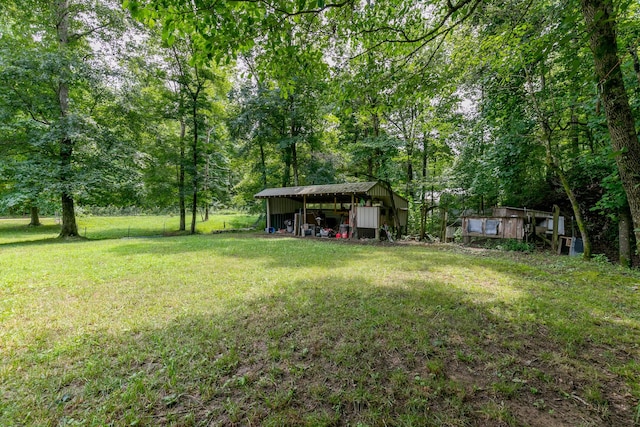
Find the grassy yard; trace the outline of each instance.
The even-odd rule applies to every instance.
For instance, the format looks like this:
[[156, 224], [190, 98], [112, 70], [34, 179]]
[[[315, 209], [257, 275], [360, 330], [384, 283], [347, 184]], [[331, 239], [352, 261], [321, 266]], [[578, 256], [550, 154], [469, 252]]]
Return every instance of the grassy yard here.
[[[77, 218], [78, 231], [80, 235], [89, 239], [101, 239], [152, 236], [157, 236], [175, 233], [179, 228], [179, 216], [144, 216], [81, 216]], [[19, 218], [17, 219], [0, 219], [0, 244], [15, 242], [34, 241], [52, 239], [56, 238], [60, 231], [60, 226], [54, 218], [41, 218], [42, 227], [28, 227], [29, 218]], [[258, 218], [257, 215], [231, 213], [227, 214], [212, 214], [205, 223], [199, 215], [196, 226], [196, 232], [205, 234], [220, 230], [238, 229], [247, 228], [253, 226]], [[189, 231], [191, 218], [190, 215], [187, 219], [186, 227]]]
[[[510, 254], [445, 246], [401, 245], [360, 245], [347, 242], [254, 235], [206, 235], [147, 238], [30, 242], [45, 239], [45, 231], [20, 230], [6, 225], [0, 228], [0, 425], [107, 425], [334, 426], [629, 426], [640, 425], [640, 273], [566, 257]], [[124, 229], [109, 222], [97, 236], [107, 236], [109, 227]]]

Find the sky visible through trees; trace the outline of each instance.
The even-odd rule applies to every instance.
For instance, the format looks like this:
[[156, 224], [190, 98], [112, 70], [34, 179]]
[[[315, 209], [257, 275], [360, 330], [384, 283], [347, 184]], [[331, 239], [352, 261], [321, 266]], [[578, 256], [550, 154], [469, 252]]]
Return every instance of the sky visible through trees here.
[[4, 214], [61, 212], [63, 237], [76, 235], [75, 216], [77, 208], [135, 206], [149, 211], [174, 210], [181, 215], [181, 229], [195, 232], [197, 213], [213, 208], [260, 209], [252, 195], [266, 187], [382, 179], [411, 201], [412, 234], [436, 233], [445, 211], [451, 219], [465, 211], [486, 212], [494, 205], [550, 209], [557, 204], [585, 241], [592, 241], [596, 253], [626, 240], [640, 242], [640, 154], [637, 130], [640, 122], [640, 19], [638, 2], [605, 0], [531, 1], [510, 0], [413, 1], [241, 1], [237, 2], [129, 0], [8, 1], [0, 7], [0, 209]]

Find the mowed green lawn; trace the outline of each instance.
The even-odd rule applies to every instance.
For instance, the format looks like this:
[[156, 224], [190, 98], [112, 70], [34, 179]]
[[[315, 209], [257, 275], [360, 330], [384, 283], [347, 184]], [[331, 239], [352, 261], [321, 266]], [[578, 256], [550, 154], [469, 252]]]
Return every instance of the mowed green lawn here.
[[[179, 216], [139, 215], [141, 216], [81, 216], [77, 218], [78, 231], [81, 236], [90, 239], [99, 239], [158, 236], [176, 233], [179, 228]], [[29, 218], [18, 218], [14, 219], [0, 219], [0, 245], [15, 242], [36, 241], [56, 238], [60, 231], [59, 220], [52, 218], [41, 218], [42, 226], [38, 227], [28, 227]], [[259, 216], [239, 213], [229, 213], [227, 214], [212, 214], [206, 223], [199, 214], [196, 223], [196, 232], [205, 234], [221, 230], [239, 230], [254, 226]], [[191, 219], [190, 213], [186, 220], [186, 227], [188, 233], [190, 229]]]
[[0, 425], [124, 425], [411, 426], [632, 426], [640, 423], [640, 273], [605, 265], [543, 255], [518, 255], [445, 246], [352, 244], [344, 241], [284, 238], [261, 234], [177, 236], [173, 237], [29, 242], [37, 233], [8, 226], [0, 229]]

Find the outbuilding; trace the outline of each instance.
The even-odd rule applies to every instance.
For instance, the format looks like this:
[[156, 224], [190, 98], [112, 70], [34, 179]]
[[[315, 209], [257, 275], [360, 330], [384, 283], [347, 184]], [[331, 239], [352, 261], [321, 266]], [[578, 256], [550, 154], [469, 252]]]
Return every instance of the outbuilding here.
[[302, 236], [309, 235], [313, 236], [322, 235], [331, 230], [351, 238], [377, 238], [382, 227], [386, 226], [406, 231], [408, 219], [408, 201], [391, 190], [388, 185], [381, 182], [358, 182], [354, 183], [301, 186], [265, 189], [253, 197], [266, 200], [267, 230], [272, 232], [280, 230]]
[[563, 253], [574, 255], [582, 252], [582, 239], [573, 236], [573, 228], [569, 237], [565, 230], [565, 218], [561, 216], [559, 208], [555, 206], [554, 212], [549, 212], [524, 208], [504, 207], [495, 207], [491, 217], [486, 217], [474, 215], [467, 215], [462, 217], [462, 235], [464, 243], [469, 243], [472, 238], [513, 239], [529, 241], [538, 238], [557, 250], [558, 254]]

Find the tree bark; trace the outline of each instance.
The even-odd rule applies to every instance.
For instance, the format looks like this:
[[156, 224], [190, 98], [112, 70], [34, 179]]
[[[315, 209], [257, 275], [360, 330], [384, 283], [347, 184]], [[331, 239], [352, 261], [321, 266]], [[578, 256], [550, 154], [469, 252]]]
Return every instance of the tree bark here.
[[634, 46], [629, 45], [628, 48], [629, 53], [631, 54], [634, 68], [634, 70], [638, 83], [638, 85], [636, 89], [637, 93], [640, 92], [640, 59], [638, 55], [637, 48]]
[[298, 166], [297, 145], [295, 141], [295, 139], [291, 146], [291, 160], [293, 171], [294, 186], [298, 186], [299, 184], [299, 173]]
[[421, 215], [420, 236], [420, 240], [423, 241], [426, 236], [426, 223], [428, 210], [426, 205], [427, 201], [427, 183], [426, 185], [428, 174], [428, 149], [427, 145], [428, 141], [425, 135], [423, 135], [422, 165], [422, 173], [421, 194], [420, 196], [421, 200]]
[[580, 232], [584, 247], [583, 258], [588, 261], [591, 257], [591, 246], [590, 237], [586, 228], [577, 199], [566, 177], [562, 171], [557, 168], [556, 172], [560, 179], [563, 187], [571, 203], [577, 225]]
[[631, 267], [631, 240], [630, 236], [631, 222], [631, 217], [628, 209], [623, 209], [619, 215], [619, 264], [626, 267]]
[[30, 222], [29, 226], [40, 226], [41, 224], [39, 217], [39, 211], [37, 206], [31, 206], [30, 209]]
[[264, 144], [261, 142], [259, 143], [260, 153], [260, 160], [261, 172], [263, 189], [266, 189], [268, 184], [267, 179], [266, 154], [265, 156]]
[[[211, 166], [211, 152], [205, 153], [206, 159], [204, 167], [203, 186], [203, 193], [209, 195], [203, 204], [204, 212], [204, 216], [203, 221], [206, 222], [209, 220], [209, 215], [210, 205], [213, 199], [211, 192], [211, 176], [210, 172]], [[211, 147], [211, 133], [215, 129], [212, 127], [207, 131], [207, 135], [205, 143], [206, 147]]]
[[299, 130], [296, 124], [295, 116], [296, 112], [294, 93], [290, 97], [290, 109], [291, 123], [290, 127], [291, 145], [291, 163], [293, 171], [293, 180], [294, 186], [299, 186], [299, 167], [298, 163], [297, 142], [297, 138], [299, 134]]
[[[67, 129], [68, 124], [63, 123], [63, 135], [60, 140], [60, 148], [59, 152], [60, 166], [61, 199], [62, 211], [62, 225], [59, 237], [69, 237], [78, 236], [78, 232], [75, 215], [74, 204], [71, 187], [72, 162], [74, 143], [67, 133]], [[58, 0], [56, 4], [58, 45], [61, 56], [64, 56], [69, 42], [69, 7], [68, 0]], [[66, 121], [69, 109], [69, 89], [68, 84], [64, 78], [60, 76], [57, 89], [58, 95], [58, 102], [60, 110], [60, 118], [62, 122]]]
[[581, 6], [587, 29], [590, 36], [590, 45], [594, 57], [595, 73], [598, 79], [602, 102], [605, 112], [612, 146], [616, 154], [616, 161], [622, 183], [626, 193], [633, 223], [635, 228], [636, 246], [640, 251], [640, 145], [635, 127], [634, 119], [625, 87], [617, 49], [614, 11], [612, 0], [581, 0]]
[[180, 218], [179, 231], [186, 231], [186, 212], [185, 189], [185, 143], [186, 125], [182, 118], [180, 121], [180, 153], [179, 166], [178, 179], [179, 201], [179, 212]]
[[193, 129], [192, 154], [192, 192], [193, 190], [192, 199], [192, 214], [190, 232], [191, 234], [195, 234], [196, 230], [197, 214], [198, 188], [198, 110], [197, 103], [200, 91], [200, 87], [199, 85], [192, 97], [193, 104], [192, 111]]
[[284, 168], [282, 180], [282, 187], [286, 187], [290, 186], [291, 176], [291, 148], [286, 146], [283, 150], [284, 162]]
[[[541, 106], [531, 90], [531, 97], [534, 108], [536, 112], [538, 122], [542, 130], [544, 139], [543, 143], [546, 149], [546, 161], [550, 171], [554, 172], [560, 180], [563, 188], [571, 204], [584, 246], [583, 257], [588, 261], [591, 257], [591, 246], [590, 237], [582, 216], [579, 204], [576, 196], [558, 161], [553, 153], [553, 129], [550, 123], [550, 119]], [[554, 236], [552, 243], [552, 249], [557, 251], [557, 234], [554, 230]], [[525, 67], [527, 79], [527, 84], [533, 88], [533, 82], [529, 73]], [[541, 84], [544, 89], [546, 83], [546, 76], [541, 72]], [[554, 229], [557, 227], [558, 219], [554, 216]], [[554, 213], [557, 207], [554, 205]]]

